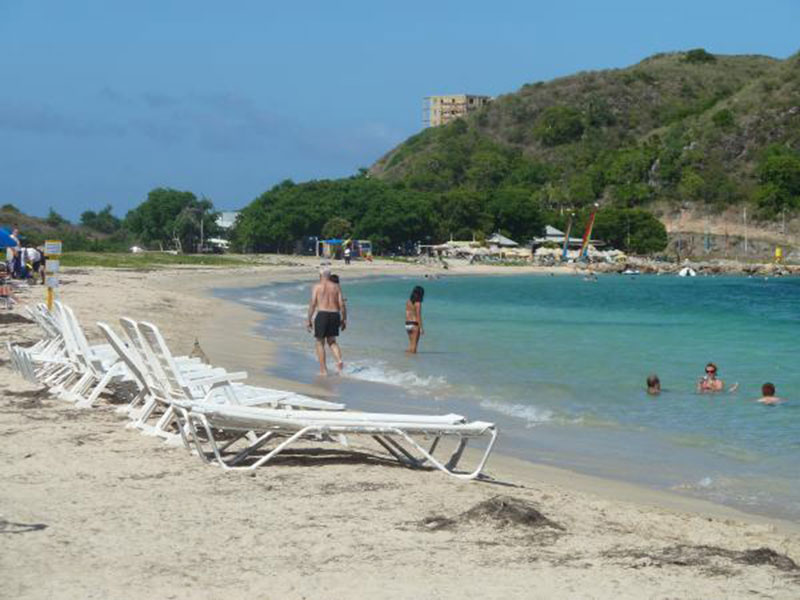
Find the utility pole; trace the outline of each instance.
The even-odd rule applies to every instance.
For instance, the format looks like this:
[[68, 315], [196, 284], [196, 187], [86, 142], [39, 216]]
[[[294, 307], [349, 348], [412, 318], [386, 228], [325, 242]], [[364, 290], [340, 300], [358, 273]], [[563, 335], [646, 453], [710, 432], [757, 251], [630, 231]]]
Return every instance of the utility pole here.
[[626, 218], [627, 222], [627, 238], [626, 240], [627, 250], [630, 251], [630, 215], [628, 214]]
[[745, 257], [748, 253], [748, 241], [747, 218], [747, 210], [746, 205], [743, 209], [744, 234], [744, 251]]

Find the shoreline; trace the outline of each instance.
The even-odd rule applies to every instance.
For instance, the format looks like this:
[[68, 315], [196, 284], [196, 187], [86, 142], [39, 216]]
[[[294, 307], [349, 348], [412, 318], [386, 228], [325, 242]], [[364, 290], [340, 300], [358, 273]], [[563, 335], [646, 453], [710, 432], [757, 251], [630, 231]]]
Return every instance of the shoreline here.
[[[0, 527], [40, 524], [44, 527], [5, 536], [0, 562], [12, 598], [83, 598], [98, 594], [111, 598], [169, 595], [176, 598], [250, 598], [266, 592], [281, 598], [319, 597], [323, 588], [329, 598], [475, 597], [501, 593], [508, 597], [745, 597], [755, 589], [776, 598], [795, 598], [800, 591], [800, 577], [765, 563], [736, 563], [745, 551], [767, 547], [800, 563], [800, 527], [794, 523], [753, 515], [704, 501], [493, 454], [486, 469], [496, 480], [464, 483], [431, 471], [402, 468], [375, 459], [358, 445], [343, 453], [312, 443], [281, 462], [249, 473], [226, 473], [177, 448], [123, 427], [124, 421], [107, 403], [81, 411], [25, 382], [0, 363], [0, 433], [8, 443], [0, 447]], [[93, 341], [99, 341], [95, 320], [111, 322], [123, 315], [155, 322], [176, 354], [188, 354], [196, 336], [212, 363], [234, 370], [248, 369], [252, 383], [291, 385], [264, 372], [264, 364], [278, 356], [276, 345], [253, 332], [264, 315], [243, 305], [211, 295], [209, 289], [315, 279], [317, 269], [311, 264], [291, 267], [258, 267], [246, 270], [168, 269], [149, 272], [65, 269], [62, 298], [71, 305]], [[530, 526], [486, 515], [477, 521], [465, 515], [500, 495], [536, 508], [556, 525]], [[31, 324], [0, 327], [0, 341], [33, 339], [37, 332]], [[369, 274], [406, 275], [431, 271], [402, 265], [385, 269], [359, 269]], [[316, 386], [299, 385], [301, 391], [317, 394]], [[439, 530], [436, 519], [449, 519], [453, 522]], [[38, 287], [25, 300], [38, 302]], [[243, 555], [242, 546], [256, 550]]]
[[[626, 480], [600, 476], [542, 463], [535, 460], [504, 454], [495, 450], [491, 456], [487, 469], [499, 464], [501, 473], [515, 473], [512, 479], [541, 480], [581, 491], [601, 495], [610, 500], [623, 500], [635, 498], [635, 502], [667, 510], [680, 510], [714, 518], [736, 519], [784, 527], [800, 534], [800, 524], [779, 516], [745, 511], [729, 505], [700, 498], [667, 489], [661, 489]], [[328, 388], [284, 378], [279, 378], [265, 372], [273, 366], [280, 352], [280, 346], [255, 333], [258, 324], [269, 319], [267, 315], [232, 299], [216, 297], [214, 290], [235, 288], [248, 289], [302, 281], [310, 283], [316, 276], [316, 269], [308, 274], [304, 270], [270, 278], [270, 281], [252, 285], [229, 281], [215, 283], [212, 287], [201, 286], [194, 292], [224, 302], [220, 310], [230, 311], [229, 318], [238, 323], [246, 322], [249, 333], [269, 347], [269, 357], [259, 365], [255, 362], [239, 358], [227, 363], [231, 356], [220, 355], [220, 364], [231, 370], [246, 369], [253, 379], [263, 385], [280, 387], [325, 398], [335, 396]], [[479, 273], [458, 271], [445, 275], [457, 277], [484, 276], [507, 276], [524, 275], [513, 269], [494, 267]], [[348, 281], [408, 276], [415, 273], [362, 273], [355, 277], [348, 276]], [[205, 334], [217, 339], [220, 334], [212, 324]], [[536, 275], [550, 275], [549, 271]], [[505, 480], [510, 479], [504, 475], [499, 478]], [[562, 272], [557, 275], [573, 275]]]

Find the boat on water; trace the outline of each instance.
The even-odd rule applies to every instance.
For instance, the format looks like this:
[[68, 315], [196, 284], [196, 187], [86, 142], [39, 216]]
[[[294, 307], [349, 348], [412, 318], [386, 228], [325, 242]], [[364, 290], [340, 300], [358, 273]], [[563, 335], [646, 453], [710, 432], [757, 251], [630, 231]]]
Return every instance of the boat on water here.
[[684, 267], [678, 272], [678, 276], [683, 277], [693, 277], [697, 276], [697, 272], [693, 269], [690, 267]]
[[637, 269], [629, 268], [621, 272], [621, 274], [626, 275], [639, 275], [640, 273], [641, 272]]

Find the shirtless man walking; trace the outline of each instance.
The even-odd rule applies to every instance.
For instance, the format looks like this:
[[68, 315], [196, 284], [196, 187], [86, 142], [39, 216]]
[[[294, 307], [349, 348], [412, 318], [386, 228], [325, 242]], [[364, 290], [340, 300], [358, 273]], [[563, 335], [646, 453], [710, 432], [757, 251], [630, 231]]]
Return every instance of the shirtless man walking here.
[[330, 279], [331, 275], [330, 269], [326, 267], [320, 271], [320, 282], [314, 286], [309, 305], [307, 327], [310, 332], [313, 328], [316, 341], [316, 351], [320, 366], [320, 375], [328, 375], [325, 348], [326, 340], [336, 360], [337, 372], [341, 374], [343, 367], [342, 354], [336, 339], [339, 334], [339, 329], [346, 330], [346, 308], [340, 287]]

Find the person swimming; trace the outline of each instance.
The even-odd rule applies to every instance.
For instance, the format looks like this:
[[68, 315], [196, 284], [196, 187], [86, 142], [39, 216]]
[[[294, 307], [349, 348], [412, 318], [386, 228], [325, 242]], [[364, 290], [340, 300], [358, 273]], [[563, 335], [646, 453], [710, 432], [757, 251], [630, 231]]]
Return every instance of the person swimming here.
[[762, 397], [756, 400], [756, 402], [766, 405], [775, 405], [784, 403], [786, 400], [775, 395], [776, 390], [774, 384], [768, 382], [763, 384], [761, 389]]
[[708, 362], [705, 368], [705, 376], [700, 379], [697, 384], [697, 393], [715, 393], [724, 391], [724, 381], [717, 378], [718, 368], [713, 362]]
[[659, 377], [655, 374], [652, 374], [647, 377], [646, 383], [647, 387], [647, 393], [650, 395], [659, 395], [661, 392], [661, 385]]
[[[698, 380], [696, 390], [699, 393], [717, 393], [725, 391], [725, 384], [723, 380], [717, 378], [718, 368], [712, 361], [706, 364], [705, 372], [705, 376]], [[735, 383], [726, 390], [730, 393], [736, 392], [739, 384]]]

